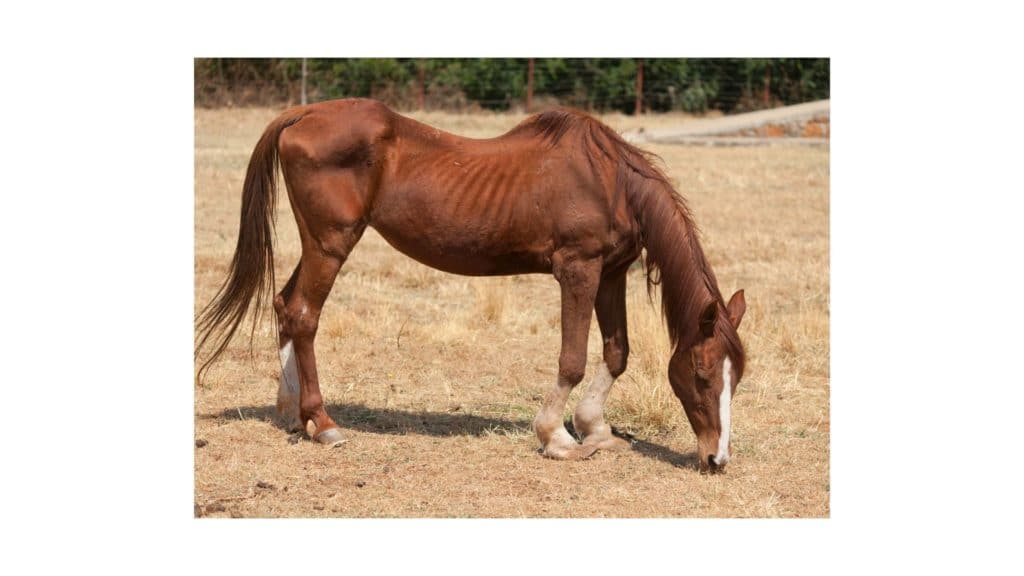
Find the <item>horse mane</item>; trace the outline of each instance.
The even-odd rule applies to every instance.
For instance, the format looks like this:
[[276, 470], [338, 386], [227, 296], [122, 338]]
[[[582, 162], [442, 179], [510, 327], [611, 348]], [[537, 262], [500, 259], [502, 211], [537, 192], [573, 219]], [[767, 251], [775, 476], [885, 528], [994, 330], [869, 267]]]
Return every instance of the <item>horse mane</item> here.
[[559, 143], [568, 131], [579, 126], [582, 118], [590, 118], [585, 113], [571, 109], [557, 108], [530, 116], [508, 132], [506, 136], [527, 134], [533, 136], [539, 136], [548, 144], [553, 146]]
[[649, 295], [657, 284], [662, 286], [662, 311], [673, 346], [688, 348], [699, 341], [699, 317], [712, 300], [718, 304], [719, 310], [716, 331], [722, 336], [738, 377], [742, 376], [745, 363], [745, 354], [736, 330], [732, 324], [715, 276], [700, 244], [698, 228], [688, 205], [656, 163], [662, 161], [658, 156], [628, 143], [611, 128], [585, 113], [569, 109], [556, 109], [531, 116], [511, 131], [509, 135], [526, 133], [539, 136], [552, 147], [569, 135], [576, 135], [591, 154], [586, 155], [592, 164], [598, 154], [617, 165], [616, 188], [625, 191], [629, 205], [637, 221], [646, 254], [643, 259]]

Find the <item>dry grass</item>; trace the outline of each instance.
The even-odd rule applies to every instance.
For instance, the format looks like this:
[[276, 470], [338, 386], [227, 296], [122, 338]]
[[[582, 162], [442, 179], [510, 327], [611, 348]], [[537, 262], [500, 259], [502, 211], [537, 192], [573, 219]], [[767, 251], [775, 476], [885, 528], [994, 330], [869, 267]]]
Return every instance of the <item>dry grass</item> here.
[[[704, 229], [704, 245], [725, 294], [744, 287], [749, 308], [740, 331], [748, 350], [748, 370], [734, 401], [734, 459], [725, 475], [701, 476], [696, 472], [694, 436], [667, 382], [668, 341], [655, 303], [649, 303], [640, 270], [631, 271], [629, 291], [630, 364], [609, 399], [608, 418], [613, 425], [636, 436], [633, 452], [601, 452], [585, 463], [556, 462], [540, 458], [529, 424], [554, 379], [559, 347], [559, 301], [557, 285], [551, 277], [469, 278], [442, 274], [398, 254], [369, 229], [343, 270], [324, 310], [317, 347], [322, 387], [329, 409], [350, 441], [338, 449], [325, 449], [304, 439], [294, 444], [272, 422], [279, 366], [270, 322], [258, 327], [255, 359], [248, 358], [248, 342], [238, 339], [195, 394], [195, 437], [208, 442], [195, 456], [195, 499], [198, 513], [211, 516], [558, 517], [820, 517], [829, 515], [829, 179], [827, 150], [783, 147], [726, 149], [655, 146]], [[223, 279], [236, 239], [241, 182], [252, 146], [275, 110], [195, 111], [195, 297], [197, 309], [207, 302]], [[451, 115], [427, 112], [416, 117], [451, 131], [481, 138], [503, 132], [523, 117], [511, 114]], [[287, 278], [299, 255], [297, 236], [287, 202], [281, 202], [276, 257], [278, 279]], [[609, 117], [618, 130], [686, 118]], [[601, 343], [595, 321], [589, 344], [590, 367], [601, 360]]]
[[490, 281], [478, 281], [474, 283], [477, 304], [474, 318], [480, 325], [498, 327], [502, 324], [505, 309], [506, 297], [503, 284], [498, 278]]
[[608, 400], [607, 409], [608, 420], [624, 431], [642, 437], [647, 437], [689, 426], [686, 418], [667, 381], [667, 362], [671, 352], [669, 337], [660, 314], [660, 296], [656, 294], [653, 300], [646, 293], [644, 275], [635, 267], [631, 274], [627, 297], [628, 326], [631, 350], [627, 372], [619, 379]]

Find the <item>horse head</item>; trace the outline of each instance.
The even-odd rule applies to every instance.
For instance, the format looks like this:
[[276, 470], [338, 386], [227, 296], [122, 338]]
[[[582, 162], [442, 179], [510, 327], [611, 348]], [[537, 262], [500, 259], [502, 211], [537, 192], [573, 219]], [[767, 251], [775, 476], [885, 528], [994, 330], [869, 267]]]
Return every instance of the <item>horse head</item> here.
[[721, 471], [730, 458], [731, 451], [730, 440], [731, 402], [743, 370], [742, 349], [735, 334], [746, 308], [742, 290], [734, 294], [725, 308], [726, 318], [721, 318], [719, 302], [711, 302], [704, 309], [699, 321], [699, 338], [693, 345], [678, 345], [669, 363], [669, 379], [674, 392], [681, 402], [692, 428], [698, 439], [698, 458], [700, 472]]

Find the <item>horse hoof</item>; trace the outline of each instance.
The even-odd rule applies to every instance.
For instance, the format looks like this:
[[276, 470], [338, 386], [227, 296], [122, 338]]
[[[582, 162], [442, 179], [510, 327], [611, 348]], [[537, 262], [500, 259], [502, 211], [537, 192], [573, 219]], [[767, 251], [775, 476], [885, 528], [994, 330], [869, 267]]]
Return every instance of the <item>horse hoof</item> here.
[[562, 446], [545, 448], [543, 455], [546, 457], [557, 460], [575, 461], [587, 459], [593, 455], [598, 450], [597, 446], [591, 445], [576, 445], [569, 447]]
[[348, 440], [342, 436], [339, 428], [330, 428], [317, 434], [314, 438], [317, 442], [333, 448], [339, 446]]
[[609, 436], [601, 438], [589, 437], [585, 438], [583, 444], [586, 446], [593, 446], [597, 449], [604, 450], [621, 451], [630, 450], [632, 447], [630, 442], [624, 439], [614, 436]]

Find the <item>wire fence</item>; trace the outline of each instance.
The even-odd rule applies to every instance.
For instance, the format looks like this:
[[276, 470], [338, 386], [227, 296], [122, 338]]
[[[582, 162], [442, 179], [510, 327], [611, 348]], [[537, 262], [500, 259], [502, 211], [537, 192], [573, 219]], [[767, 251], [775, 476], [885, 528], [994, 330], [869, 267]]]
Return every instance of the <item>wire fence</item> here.
[[563, 104], [591, 111], [635, 113], [677, 110], [698, 113], [714, 110], [732, 113], [829, 98], [829, 60], [825, 58], [688, 59], [684, 58], [468, 58], [238, 59], [195, 59], [195, 105], [204, 107], [293, 104], [345, 97], [366, 97], [379, 99], [398, 109], [491, 110], [533, 110]]

